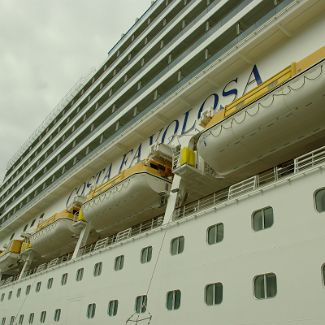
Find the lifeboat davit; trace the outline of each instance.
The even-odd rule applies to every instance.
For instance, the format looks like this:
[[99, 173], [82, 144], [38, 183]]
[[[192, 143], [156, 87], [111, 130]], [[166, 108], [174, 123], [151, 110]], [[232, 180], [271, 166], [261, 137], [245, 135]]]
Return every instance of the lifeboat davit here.
[[35, 258], [48, 259], [66, 254], [74, 250], [78, 237], [85, 223], [78, 211], [71, 211], [64, 210], [53, 215], [49, 218], [39, 223], [34, 233], [30, 235], [23, 244], [22, 253], [25, 257], [29, 254]]
[[241, 173], [249, 173], [258, 169], [262, 170], [292, 158], [297, 152], [305, 150], [318, 142], [322, 143], [325, 138], [325, 53], [325, 46], [301, 61], [291, 65], [229, 105], [224, 110], [217, 112], [205, 126], [206, 130], [201, 133], [197, 143], [197, 149], [200, 156], [221, 176], [229, 176]]
[[0, 274], [6, 274], [10, 275], [12, 271], [15, 271], [19, 266], [21, 248], [23, 240], [12, 240], [6, 249], [0, 253]]
[[164, 197], [169, 192], [171, 183], [171, 170], [170, 165], [159, 162], [152, 159], [147, 159], [122, 172], [118, 175], [107, 182], [93, 189], [88, 195], [82, 209], [85, 219], [99, 232], [114, 233], [138, 223], [142, 222], [158, 215], [164, 210]]

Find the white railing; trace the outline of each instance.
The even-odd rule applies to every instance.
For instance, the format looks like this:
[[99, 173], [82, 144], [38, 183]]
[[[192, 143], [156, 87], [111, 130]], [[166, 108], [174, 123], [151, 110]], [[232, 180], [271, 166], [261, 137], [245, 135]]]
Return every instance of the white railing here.
[[[85, 255], [91, 252], [99, 250], [111, 245], [154, 229], [162, 225], [163, 221], [163, 216], [159, 216], [124, 230], [118, 233], [105, 238], [101, 239], [94, 243], [84, 247], [81, 250], [81, 255]], [[27, 271], [23, 274], [23, 278], [49, 269], [53, 267], [64, 263], [71, 260], [72, 256], [72, 252], [63, 256], [54, 259], [47, 263], [41, 264], [31, 270]], [[16, 281], [19, 277], [19, 273], [18, 275], [12, 276], [0, 282], [0, 287], [7, 284]]]
[[299, 157], [294, 160], [294, 168], [295, 172], [300, 172], [298, 171], [304, 170], [319, 164], [325, 162], [325, 146], [322, 147], [315, 150], [310, 153], [305, 154]]
[[229, 200], [237, 198], [251, 192], [268, 184], [276, 182], [287, 177], [323, 164], [325, 163], [325, 146], [313, 151], [268, 170], [240, 182], [232, 185], [227, 188], [200, 199], [178, 208], [174, 212], [174, 219], [177, 220], [194, 214], [198, 212], [217, 205]]
[[106, 247], [111, 245], [122, 241], [138, 235], [145, 232], [152, 230], [162, 225], [163, 221], [163, 216], [160, 216], [144, 222], [132, 227], [126, 229], [118, 233], [105, 238], [100, 240], [93, 244], [86, 246], [81, 249], [81, 254], [84, 255], [89, 254], [89, 253]]

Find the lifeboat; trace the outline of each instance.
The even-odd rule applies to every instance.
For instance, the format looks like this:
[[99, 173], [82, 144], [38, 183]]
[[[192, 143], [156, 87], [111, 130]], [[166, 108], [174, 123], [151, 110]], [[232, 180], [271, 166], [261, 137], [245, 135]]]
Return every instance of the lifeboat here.
[[82, 208], [83, 215], [88, 223], [99, 232], [114, 233], [138, 223], [142, 222], [160, 214], [164, 208], [164, 196], [169, 192], [171, 183], [171, 170], [170, 165], [153, 159], [147, 159], [122, 172], [115, 177], [90, 191]]
[[288, 159], [299, 152], [323, 142], [325, 138], [325, 60], [325, 46], [299, 62], [294, 63], [246, 94], [215, 114], [211, 119], [205, 120], [205, 129], [200, 135], [197, 142], [197, 149], [200, 156], [215, 170], [217, 175], [222, 177], [254, 172], [258, 169], [263, 170]]
[[10, 274], [10, 272], [16, 270], [19, 266], [21, 248], [23, 241], [21, 240], [12, 240], [6, 249], [0, 253], [0, 274]]
[[70, 211], [66, 210], [56, 213], [49, 218], [39, 223], [36, 229], [36, 231], [26, 238], [22, 248], [22, 254], [25, 258], [30, 255], [34, 258], [48, 259], [66, 254], [74, 250], [78, 237], [85, 223], [81, 214], [79, 214], [79, 209]]

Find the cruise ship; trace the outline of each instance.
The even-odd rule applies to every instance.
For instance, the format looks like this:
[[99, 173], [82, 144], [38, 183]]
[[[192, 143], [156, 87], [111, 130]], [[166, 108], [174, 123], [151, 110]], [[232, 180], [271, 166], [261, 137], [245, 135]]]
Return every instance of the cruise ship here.
[[178, 325], [182, 324], [281, 325], [323, 325], [325, 320], [325, 91], [325, 0], [156, 0], [108, 53], [106, 60], [94, 73], [74, 87], [51, 114], [10, 160], [0, 190], [0, 324], [69, 324]]

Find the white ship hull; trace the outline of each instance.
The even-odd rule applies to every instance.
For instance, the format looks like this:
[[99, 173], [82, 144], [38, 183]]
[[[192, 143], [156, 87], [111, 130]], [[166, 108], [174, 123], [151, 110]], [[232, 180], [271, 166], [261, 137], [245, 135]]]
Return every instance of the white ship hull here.
[[100, 232], [113, 233], [117, 232], [130, 226], [142, 222], [160, 214], [163, 210], [162, 199], [162, 195], [169, 191], [170, 182], [165, 179], [144, 172], [134, 174], [113, 187], [84, 204], [83, 208], [83, 212], [86, 219], [91, 225], [95, 229]]
[[269, 168], [287, 159], [292, 155], [292, 151], [297, 152], [304, 150], [311, 139], [324, 138], [325, 121], [325, 63], [323, 62], [291, 80], [286, 84], [275, 90], [266, 96], [238, 112], [204, 132], [200, 137], [198, 143], [198, 152], [209, 165], [215, 170], [218, 175], [226, 176], [244, 169], [243, 173], [249, 174], [252, 168], [261, 170]]

